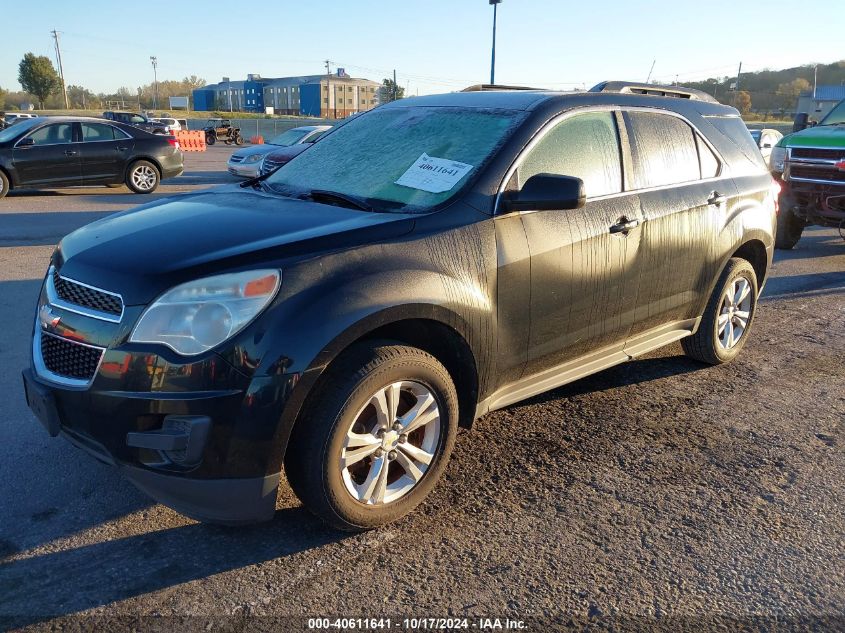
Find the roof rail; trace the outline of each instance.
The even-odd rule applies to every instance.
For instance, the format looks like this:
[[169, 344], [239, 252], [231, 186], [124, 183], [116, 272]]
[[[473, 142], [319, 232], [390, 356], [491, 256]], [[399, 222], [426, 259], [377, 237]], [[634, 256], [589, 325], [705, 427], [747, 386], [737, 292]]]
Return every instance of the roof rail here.
[[468, 87], [461, 90], [461, 92], [490, 91], [508, 91], [531, 90], [540, 90], [540, 89], [531, 87], [507, 85], [489, 84], [477, 84]]
[[712, 95], [700, 90], [680, 86], [651, 84], [620, 81], [605, 81], [591, 88], [589, 92], [611, 92], [669, 97], [702, 101], [713, 103], [719, 103]]

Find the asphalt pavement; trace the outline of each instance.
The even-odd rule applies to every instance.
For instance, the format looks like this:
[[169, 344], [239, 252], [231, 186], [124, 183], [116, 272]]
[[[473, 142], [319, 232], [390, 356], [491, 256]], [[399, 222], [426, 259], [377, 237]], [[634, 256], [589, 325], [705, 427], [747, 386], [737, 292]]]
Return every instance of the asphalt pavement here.
[[[384, 529], [356, 536], [334, 532], [306, 513], [283, 483], [274, 521], [254, 527], [226, 528], [199, 524], [152, 502], [111, 470], [60, 439], [50, 439], [25, 406], [19, 371], [28, 364], [34, 306], [50, 253], [62, 235], [99, 217], [151, 198], [103, 188], [12, 194], [0, 202], [0, 570], [0, 630], [309, 630], [308, 618], [391, 618], [391, 630], [431, 629], [440, 622], [404, 622], [403, 618], [455, 617], [452, 624], [482, 631], [488, 618], [508, 619], [534, 632], [564, 629], [628, 630], [845, 629], [845, 242], [832, 230], [810, 228], [793, 252], [779, 252], [746, 348], [735, 363], [707, 368], [684, 357], [677, 344], [480, 419], [472, 431], [461, 431], [448, 473], [431, 498], [410, 516]], [[230, 148], [215, 148], [205, 154], [188, 154], [186, 176], [163, 184], [154, 197], [235, 180], [220, 170]]]

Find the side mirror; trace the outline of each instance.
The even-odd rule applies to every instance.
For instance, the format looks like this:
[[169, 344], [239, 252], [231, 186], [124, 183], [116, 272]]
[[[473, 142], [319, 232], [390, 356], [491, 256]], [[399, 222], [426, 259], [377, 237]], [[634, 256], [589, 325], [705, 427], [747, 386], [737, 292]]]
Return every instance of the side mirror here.
[[504, 200], [504, 206], [507, 211], [530, 211], [575, 209], [583, 206], [586, 199], [583, 182], [580, 178], [568, 176], [541, 173], [531, 177], [526, 181], [521, 190], [512, 194]]
[[21, 139], [16, 145], [16, 147], [27, 147], [32, 146], [36, 143], [34, 143], [34, 139], [30, 137], [28, 137]]
[[792, 131], [797, 132], [806, 129], [809, 125], [808, 121], [809, 117], [808, 113], [802, 113], [797, 114], [795, 118]]

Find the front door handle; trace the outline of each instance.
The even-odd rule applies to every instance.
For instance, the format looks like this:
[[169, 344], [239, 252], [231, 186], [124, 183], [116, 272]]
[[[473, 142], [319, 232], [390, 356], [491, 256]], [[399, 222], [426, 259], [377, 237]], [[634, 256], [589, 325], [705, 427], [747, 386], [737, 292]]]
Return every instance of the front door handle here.
[[77, 151], [73, 150], [67, 150], [63, 153], [67, 156], [75, 156], [77, 153]]
[[609, 227], [609, 233], [614, 234], [621, 233], [626, 234], [635, 228], [640, 224], [640, 220], [637, 219], [629, 220], [623, 216], [614, 224]]
[[721, 194], [717, 191], [712, 191], [707, 201], [707, 205], [721, 205], [727, 202], [727, 196]]
[[125, 146], [119, 146], [115, 148], [117, 149], [115, 150], [120, 151], [125, 151], [129, 148]]

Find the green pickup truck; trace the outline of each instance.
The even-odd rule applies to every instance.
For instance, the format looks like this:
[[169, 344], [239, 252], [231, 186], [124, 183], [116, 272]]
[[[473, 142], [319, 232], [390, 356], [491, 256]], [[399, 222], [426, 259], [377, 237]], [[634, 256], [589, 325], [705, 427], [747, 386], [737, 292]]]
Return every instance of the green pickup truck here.
[[796, 121], [796, 131], [784, 137], [772, 151], [770, 164], [773, 174], [781, 185], [780, 208], [777, 230], [776, 247], [782, 249], [791, 249], [798, 242], [805, 227], [809, 225], [818, 225], [845, 229], [845, 99], [839, 103], [816, 125], [807, 126], [806, 119]]

